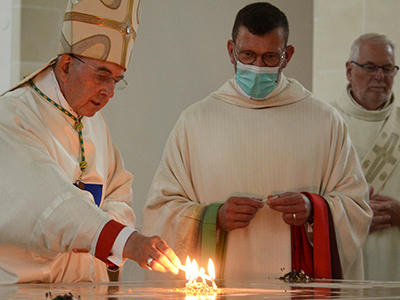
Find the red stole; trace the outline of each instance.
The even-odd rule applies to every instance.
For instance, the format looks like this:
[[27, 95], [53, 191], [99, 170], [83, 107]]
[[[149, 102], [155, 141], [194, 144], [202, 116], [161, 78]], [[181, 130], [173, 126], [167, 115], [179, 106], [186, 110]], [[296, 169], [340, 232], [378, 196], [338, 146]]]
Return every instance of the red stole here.
[[298, 271], [304, 271], [306, 275], [312, 278], [337, 279], [343, 279], [342, 271], [338, 252], [334, 225], [329, 206], [321, 196], [314, 194], [303, 192], [313, 203], [314, 215], [313, 238], [313, 247], [308, 241], [304, 226], [291, 226], [292, 244], [292, 269]]

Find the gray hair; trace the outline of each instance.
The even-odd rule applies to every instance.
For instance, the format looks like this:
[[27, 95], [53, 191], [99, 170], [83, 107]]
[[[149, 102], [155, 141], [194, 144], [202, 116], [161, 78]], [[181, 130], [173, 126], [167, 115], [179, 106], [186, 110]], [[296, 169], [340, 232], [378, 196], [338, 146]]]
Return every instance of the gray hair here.
[[396, 47], [395, 43], [392, 39], [385, 35], [376, 33], [366, 33], [357, 38], [353, 43], [351, 47], [349, 59], [349, 61], [356, 61], [358, 58], [360, 50], [360, 48], [363, 42], [367, 41], [371, 41], [372, 43], [379, 44], [389, 45], [393, 50], [394, 53], [395, 51], [395, 47]]

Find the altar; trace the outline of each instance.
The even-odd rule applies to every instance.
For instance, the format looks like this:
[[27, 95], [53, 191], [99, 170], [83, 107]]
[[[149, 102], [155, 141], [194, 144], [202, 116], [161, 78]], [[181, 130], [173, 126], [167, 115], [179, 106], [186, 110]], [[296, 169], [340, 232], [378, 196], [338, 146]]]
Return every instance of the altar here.
[[0, 299], [46, 299], [67, 300], [84, 299], [102, 300], [111, 299], [115, 300], [124, 299], [156, 299], [215, 300], [220, 299], [229, 300], [252, 299], [284, 299], [291, 300], [314, 299], [400, 299], [400, 282], [354, 281], [332, 280], [327, 281], [321, 280], [316, 280], [304, 283], [289, 283], [275, 278], [257, 282], [216, 282], [221, 293], [214, 295], [190, 296], [178, 290], [185, 287], [186, 281], [132, 282], [92, 283], [62, 284], [24, 284], [0, 285]]

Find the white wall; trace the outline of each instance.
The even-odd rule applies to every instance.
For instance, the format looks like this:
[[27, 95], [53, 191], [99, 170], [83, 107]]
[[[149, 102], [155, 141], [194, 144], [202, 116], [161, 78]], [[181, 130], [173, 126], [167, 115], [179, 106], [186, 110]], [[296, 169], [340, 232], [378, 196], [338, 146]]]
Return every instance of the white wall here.
[[13, 33], [12, 29], [13, 21], [13, 1], [3, 1], [0, 12], [0, 39], [4, 45], [1, 49], [0, 62], [0, 70], [3, 70], [0, 73], [0, 93], [8, 88], [11, 84], [12, 63], [12, 49]]
[[[352, 42], [359, 36], [364, 33], [373, 32], [384, 34], [389, 36], [397, 43], [396, 56], [399, 57], [400, 51], [400, 33], [399, 29], [400, 21], [398, 17], [400, 13], [400, 0], [314, 0], [314, 22], [313, 91], [317, 97], [322, 100], [331, 102], [339, 97], [347, 84], [347, 80], [345, 74], [345, 63], [348, 59]], [[400, 85], [395, 83], [393, 89], [394, 95], [400, 95]]]

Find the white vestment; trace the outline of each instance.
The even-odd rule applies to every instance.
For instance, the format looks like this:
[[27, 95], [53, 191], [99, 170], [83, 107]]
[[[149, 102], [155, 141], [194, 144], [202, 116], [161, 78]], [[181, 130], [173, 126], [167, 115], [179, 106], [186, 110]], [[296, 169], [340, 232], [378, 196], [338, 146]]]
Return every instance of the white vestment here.
[[[100, 206], [97, 206], [91, 193], [79, 189], [73, 185], [79, 178], [80, 172], [79, 162], [81, 158], [79, 138], [73, 120], [37, 93], [28, 82], [0, 98], [0, 163], [2, 172], [0, 184], [1, 195], [0, 202], [0, 283], [31, 282], [55, 282], [108, 281], [106, 264], [93, 256], [99, 229], [112, 219], [129, 226], [134, 227], [135, 217], [131, 206], [132, 196], [131, 187], [132, 175], [124, 169], [122, 160], [116, 146], [112, 143], [104, 116], [99, 112], [93, 117], [83, 119], [83, 137], [87, 168], [83, 175], [83, 181], [88, 184], [96, 184], [102, 186]], [[52, 83], [49, 68], [33, 79], [41, 91], [51, 98], [56, 96], [55, 87]], [[73, 253], [72, 249], [88, 249], [91, 253]]]
[[[345, 278], [363, 279], [361, 247], [367, 235], [372, 213], [367, 204], [367, 186], [343, 121], [331, 106], [318, 100], [295, 80], [286, 78], [282, 75], [279, 85], [267, 99], [257, 101], [242, 96], [237, 90], [233, 79], [229, 80], [216, 92], [185, 110], [181, 115], [170, 135], [160, 164], [153, 181], [145, 208], [142, 229], [144, 234], [158, 234], [174, 249], [184, 263], [187, 255], [195, 255], [204, 208], [210, 203], [225, 202], [230, 196], [237, 195], [260, 197], [288, 191], [299, 192], [305, 191], [321, 195], [329, 203], [333, 216], [340, 257]], [[280, 213], [266, 206], [259, 210], [249, 226], [229, 232], [228, 236], [224, 277], [233, 280], [255, 280], [282, 276], [281, 268], [291, 271], [291, 249], [290, 226], [283, 221]], [[148, 277], [156, 278], [164, 275], [147, 272]]]
[[[341, 96], [334, 104], [345, 120], [348, 125], [350, 136], [360, 160], [362, 160], [372, 146], [375, 140], [389, 118], [397, 112], [400, 108], [395, 106], [393, 95], [388, 105], [379, 110], [368, 111], [354, 101], [350, 93], [349, 85]], [[396, 281], [400, 280], [400, 228], [396, 226], [386, 229], [373, 232], [369, 234], [363, 249], [364, 255], [364, 261], [365, 279], [370, 280], [383, 280]], [[380, 191], [373, 192], [400, 200], [400, 168], [397, 164], [392, 172], [386, 180]], [[397, 127], [400, 126], [400, 120], [397, 119]], [[393, 133], [389, 132], [385, 134], [388, 137]], [[393, 150], [396, 151], [398, 147], [397, 145]], [[394, 133], [399, 138], [398, 133]]]

